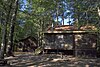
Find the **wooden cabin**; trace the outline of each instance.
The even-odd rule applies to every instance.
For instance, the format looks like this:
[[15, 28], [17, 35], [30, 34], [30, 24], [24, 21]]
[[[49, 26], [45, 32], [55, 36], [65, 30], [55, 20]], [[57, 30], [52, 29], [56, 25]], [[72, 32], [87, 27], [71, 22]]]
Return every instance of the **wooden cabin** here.
[[18, 41], [17, 47], [17, 51], [26, 52], [31, 52], [35, 51], [35, 50], [38, 46], [38, 42], [36, 38], [31, 36], [30, 36], [28, 37], [27, 37]]
[[89, 56], [93, 57], [97, 57], [96, 56], [97, 49], [96, 51], [97, 45], [97, 35], [95, 30], [91, 30], [90, 26], [89, 28], [82, 26], [84, 27], [80, 27], [80, 29], [76, 28], [77, 27], [66, 25], [62, 25], [64, 26], [58, 26], [54, 28], [50, 27], [52, 28], [50, 28], [45, 32], [44, 33], [44, 43], [45, 47], [44, 48], [44, 52], [48, 53], [52, 52], [50, 53], [58, 52], [56, 53], [61, 53], [69, 55], [78, 56], [85, 57], [83, 56], [87, 57], [91, 57]]

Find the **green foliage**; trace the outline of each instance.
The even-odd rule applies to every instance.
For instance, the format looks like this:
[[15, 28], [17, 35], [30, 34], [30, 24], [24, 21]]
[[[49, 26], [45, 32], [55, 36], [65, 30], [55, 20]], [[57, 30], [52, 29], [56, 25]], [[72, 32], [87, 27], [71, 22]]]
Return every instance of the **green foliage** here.
[[99, 20], [100, 20], [98, 15], [97, 8], [100, 7], [100, 5], [99, 0], [94, 1], [92, 0], [70, 0], [72, 1], [67, 0], [70, 2], [68, 3], [74, 3], [69, 5], [73, 8], [74, 8], [74, 12], [73, 17], [77, 19], [78, 19], [79, 25], [83, 25], [86, 24], [84, 25], [89, 24], [93, 24], [97, 26], [99, 22]]
[[[47, 26], [45, 26], [51, 22], [50, 19], [54, 17], [50, 16], [52, 15], [51, 12], [53, 9], [54, 11], [54, 6], [56, 5], [53, 4], [53, 0], [52, 1], [50, 0], [51, 1], [36, 0], [31, 1], [29, 0], [30, 1], [27, 0], [26, 3], [23, 3], [23, 1], [20, 1], [20, 5], [21, 4], [19, 9], [18, 16], [17, 18], [18, 22], [16, 26], [15, 32], [16, 34], [16, 40], [18, 38], [19, 39], [29, 36], [38, 36], [38, 32], [41, 31], [46, 30], [44, 29], [48, 27]], [[22, 6], [23, 7], [22, 5], [24, 5], [25, 9], [24, 7], [25, 10], [22, 9], [21, 11]]]

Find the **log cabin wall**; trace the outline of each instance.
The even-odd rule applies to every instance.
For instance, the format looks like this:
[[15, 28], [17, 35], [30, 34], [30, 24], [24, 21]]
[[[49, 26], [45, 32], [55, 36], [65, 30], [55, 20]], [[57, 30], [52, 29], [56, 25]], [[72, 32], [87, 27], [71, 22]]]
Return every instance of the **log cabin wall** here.
[[29, 36], [29, 37], [19, 40], [16, 47], [17, 47], [17, 51], [20, 52], [34, 52], [35, 50], [38, 46], [38, 42], [36, 38]]

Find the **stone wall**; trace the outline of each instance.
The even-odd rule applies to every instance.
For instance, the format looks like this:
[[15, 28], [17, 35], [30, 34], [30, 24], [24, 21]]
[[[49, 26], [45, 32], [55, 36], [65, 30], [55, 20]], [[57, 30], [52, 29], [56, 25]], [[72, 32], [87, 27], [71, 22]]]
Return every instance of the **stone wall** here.
[[97, 39], [96, 41], [96, 36], [92, 34], [77, 34], [76, 33], [75, 38], [76, 49], [95, 49], [96, 47], [96, 43]]
[[76, 34], [72, 33], [71, 34], [69, 33], [59, 33], [61, 34], [57, 33], [53, 33], [55, 34], [45, 34], [44, 40], [45, 42], [45, 48], [43, 49], [59, 49], [70, 50], [74, 50], [75, 52], [74, 51], [76, 57], [77, 56], [92, 56], [92, 54], [95, 58], [96, 54], [97, 40], [97, 36], [95, 34], [83, 33], [80, 34], [76, 33], [78, 34], [74, 33]]
[[45, 38], [45, 49], [62, 49], [69, 50], [73, 49], [73, 35], [67, 34], [46, 34], [44, 40]]
[[92, 56], [90, 57], [95, 57], [96, 55], [97, 50], [96, 52], [97, 42], [97, 38], [95, 34], [76, 34], [75, 37], [75, 49], [76, 53], [75, 51], [76, 56], [83, 56], [87, 57], [85, 56], [89, 57]]

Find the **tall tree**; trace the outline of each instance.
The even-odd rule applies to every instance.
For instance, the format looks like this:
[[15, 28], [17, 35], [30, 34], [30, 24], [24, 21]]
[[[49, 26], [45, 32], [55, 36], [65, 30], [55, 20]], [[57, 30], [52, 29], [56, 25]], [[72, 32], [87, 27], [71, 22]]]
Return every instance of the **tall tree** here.
[[99, 22], [99, 20], [97, 12], [97, 8], [100, 7], [100, 5], [99, 0], [94, 1], [92, 0], [81, 0], [83, 1], [79, 0], [71, 0], [73, 1], [66, 0], [70, 3], [73, 3], [69, 5], [74, 9], [73, 12], [73, 14], [74, 12], [73, 17], [78, 20], [79, 24], [79, 26], [88, 24], [92, 24], [97, 25]]
[[14, 42], [13, 44], [14, 40], [13, 42], [14, 38], [14, 31], [16, 20], [17, 13], [18, 9], [18, 0], [15, 0], [13, 6], [14, 7], [16, 8], [13, 8], [13, 12], [12, 10], [13, 14], [12, 12], [12, 18], [10, 24], [11, 22], [10, 27], [10, 45], [8, 51], [8, 55], [7, 53], [8, 56], [12, 55], [13, 57], [13, 52]]
[[[4, 59], [4, 55], [7, 43], [7, 22], [8, 24], [10, 14], [12, 3], [10, 1], [0, 1], [3, 3], [1, 3], [4, 8], [4, 12], [1, 13], [3, 13], [2, 17], [4, 17], [0, 20], [3, 20], [1, 22], [3, 26], [2, 29], [2, 39], [1, 48], [0, 55], [0, 59]], [[9, 4], [8, 4], [5, 2], [10, 2]], [[4, 5], [9, 5], [7, 6]], [[7, 13], [6, 11], [7, 9]], [[4, 18], [5, 18], [5, 19], [4, 20]]]

